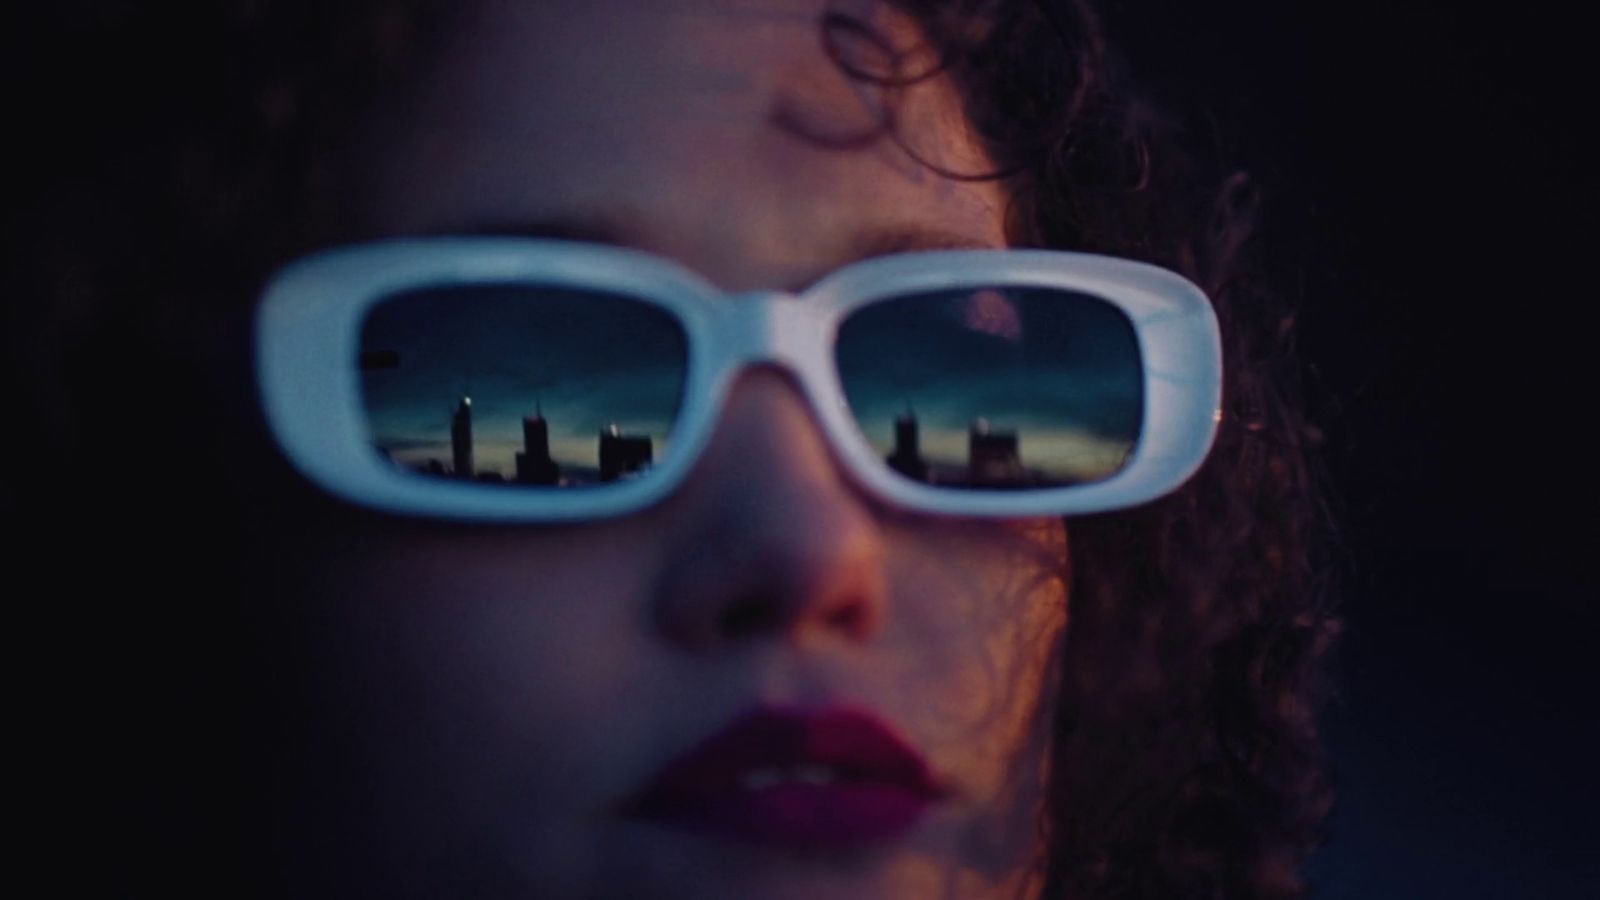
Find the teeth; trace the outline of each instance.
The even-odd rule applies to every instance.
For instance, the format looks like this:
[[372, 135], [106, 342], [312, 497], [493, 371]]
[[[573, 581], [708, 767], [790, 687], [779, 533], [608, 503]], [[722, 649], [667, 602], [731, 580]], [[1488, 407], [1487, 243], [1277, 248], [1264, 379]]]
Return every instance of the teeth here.
[[748, 770], [740, 776], [740, 784], [747, 790], [758, 791], [784, 784], [795, 783], [810, 785], [822, 785], [831, 784], [839, 780], [837, 773], [830, 767], [817, 764], [804, 764], [790, 769], [782, 769], [772, 767]]

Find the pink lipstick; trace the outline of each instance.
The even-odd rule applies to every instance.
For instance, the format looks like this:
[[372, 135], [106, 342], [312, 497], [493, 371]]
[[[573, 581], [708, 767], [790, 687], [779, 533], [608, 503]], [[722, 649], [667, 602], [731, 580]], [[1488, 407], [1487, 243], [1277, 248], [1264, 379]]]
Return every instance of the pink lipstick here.
[[946, 792], [934, 779], [924, 759], [885, 724], [867, 713], [848, 709], [797, 710], [762, 707], [743, 715], [658, 772], [635, 800], [634, 812], [646, 819], [702, 830], [732, 838], [798, 849], [847, 849], [887, 841], [911, 829]]

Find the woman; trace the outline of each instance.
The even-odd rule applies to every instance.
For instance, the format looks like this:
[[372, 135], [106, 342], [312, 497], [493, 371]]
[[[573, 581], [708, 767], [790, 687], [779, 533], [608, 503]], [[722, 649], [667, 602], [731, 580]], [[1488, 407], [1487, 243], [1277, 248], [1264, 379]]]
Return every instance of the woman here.
[[[231, 80], [183, 88], [149, 130], [175, 143], [176, 218], [158, 227], [183, 242], [182, 263], [130, 271], [101, 260], [102, 285], [138, 285], [179, 313], [180, 333], [216, 349], [263, 277], [306, 251], [372, 239], [485, 233], [629, 246], [691, 271], [721, 292], [800, 291], [855, 260], [922, 249], [1056, 247], [1138, 257], [1180, 270], [1208, 288], [1225, 327], [1228, 389], [1217, 446], [1201, 474], [1165, 500], [1090, 516], [959, 516], [895, 504], [861, 483], [794, 372], [764, 364], [738, 371], [682, 483], [618, 514], [519, 526], [394, 514], [331, 498], [292, 472], [267, 432], [246, 422], [221, 443], [193, 431], [194, 407], [138, 419], [165, 449], [184, 447], [191, 521], [210, 513], [184, 584], [244, 597], [243, 722], [251, 831], [242, 878], [263, 893], [584, 897], [1297, 897], [1297, 868], [1324, 808], [1309, 702], [1314, 664], [1333, 629], [1310, 584], [1309, 482], [1294, 414], [1253, 325], [1266, 315], [1241, 272], [1237, 191], [1216, 202], [1139, 107], [1116, 93], [1096, 19], [1083, 3], [840, 4], [777, 0], [757, 3], [369, 3], [338, 13], [247, 3], [220, 15]], [[839, 787], [847, 762], [899, 786], [895, 797], [863, 800]], [[730, 766], [745, 789], [778, 799], [710, 816]], [[218, 355], [172, 372], [193, 398], [193, 373], [241, 368]], [[449, 466], [479, 475], [467, 442]]]

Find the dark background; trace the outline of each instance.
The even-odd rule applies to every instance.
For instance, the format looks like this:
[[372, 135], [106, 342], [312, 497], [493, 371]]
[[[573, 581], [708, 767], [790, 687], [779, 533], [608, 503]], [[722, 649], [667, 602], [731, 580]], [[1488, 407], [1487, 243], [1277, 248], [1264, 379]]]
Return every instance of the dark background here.
[[1310, 871], [1321, 898], [1600, 898], [1600, 829], [1594, 824], [1597, 796], [1600, 581], [1593, 566], [1597, 487], [1595, 374], [1600, 199], [1589, 131], [1597, 104], [1592, 31], [1551, 3], [1480, 5], [1364, 0], [1315, 4], [1262, 0], [1115, 0], [1107, 5], [1110, 28], [1145, 85], [1171, 108], [1200, 113], [1195, 124], [1257, 178], [1268, 198], [1267, 245], [1299, 312], [1300, 340], [1313, 407], [1327, 435], [1325, 459], [1342, 511], [1345, 632], [1327, 727], [1339, 797], [1325, 848]]

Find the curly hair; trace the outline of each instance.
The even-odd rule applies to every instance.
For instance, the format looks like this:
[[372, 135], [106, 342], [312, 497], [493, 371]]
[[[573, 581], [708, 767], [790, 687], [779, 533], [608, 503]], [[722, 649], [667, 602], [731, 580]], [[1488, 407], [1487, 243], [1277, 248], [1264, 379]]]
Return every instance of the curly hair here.
[[1332, 801], [1314, 716], [1327, 687], [1321, 665], [1338, 632], [1326, 564], [1328, 518], [1312, 448], [1319, 434], [1305, 419], [1297, 388], [1291, 317], [1276, 298], [1253, 252], [1259, 202], [1246, 175], [1204, 162], [1176, 125], [1129, 89], [1089, 0], [968, 0], [899, 3], [918, 18], [964, 95], [967, 112], [998, 170], [952, 176], [1004, 178], [1012, 201], [1009, 224], [1013, 244], [1079, 249], [1143, 259], [1184, 273], [1208, 290], [1223, 326], [1226, 403], [1216, 447], [1198, 476], [1177, 493], [1140, 509], [1069, 520], [1075, 560], [1063, 699], [1057, 723], [1049, 828], [1052, 851], [1047, 898], [1293, 898], [1305, 893], [1299, 872]]
[[[1207, 289], [1223, 325], [1226, 399], [1217, 443], [1206, 465], [1183, 490], [1139, 509], [1072, 519], [1072, 616], [1065, 643], [1048, 817], [1047, 898], [1239, 898], [1285, 900], [1305, 894], [1299, 869], [1318, 840], [1331, 795], [1316, 728], [1316, 711], [1328, 692], [1323, 666], [1339, 629], [1328, 581], [1328, 513], [1298, 389], [1291, 316], [1265, 276], [1256, 237], [1260, 203], [1250, 180], [1198, 150], [1177, 121], [1132, 90], [1090, 0], [894, 0], [921, 24], [937, 62], [909, 71], [913, 57], [863, 20], [830, 13], [821, 20], [823, 42], [846, 75], [884, 87], [883, 133], [894, 137], [894, 89], [937, 72], [949, 72], [996, 169], [944, 176], [999, 179], [1007, 189], [1009, 238], [1014, 245], [1079, 249], [1141, 259], [1180, 271]], [[98, 450], [82, 438], [111, 427], [186, 427], [179, 411], [109, 412], [84, 360], [151, 360], [144, 346], [167, 347], [178, 371], [140, 372], [142, 385], [194, 384], [193, 371], [226, 371], [246, 383], [245, 366], [215, 348], [239, 348], [244, 310], [210, 298], [248, 297], [273, 262], [341, 237], [347, 194], [328, 168], [330, 143], [352, 111], [419, 70], [454, 6], [420, 0], [363, 0], [332, 5], [285, 0], [235, 0], [186, 11], [163, 4], [92, 3], [64, 6], [53, 26], [97, 72], [123, 72], [120, 82], [91, 85], [62, 65], [56, 72], [99, 115], [50, 124], [72, 150], [37, 163], [46, 176], [24, 191], [21, 206], [37, 219], [18, 284], [47, 298], [21, 332], [42, 336], [13, 354], [25, 372], [53, 374], [35, 389], [38, 422], [63, 453], [59, 469], [93, 470]], [[156, 51], [184, 58], [172, 71], [217, 73], [210, 79], [161, 76], [143, 60]]]

